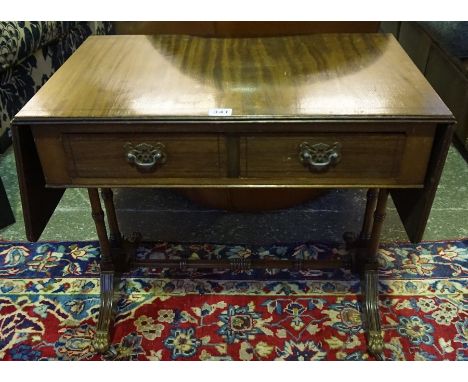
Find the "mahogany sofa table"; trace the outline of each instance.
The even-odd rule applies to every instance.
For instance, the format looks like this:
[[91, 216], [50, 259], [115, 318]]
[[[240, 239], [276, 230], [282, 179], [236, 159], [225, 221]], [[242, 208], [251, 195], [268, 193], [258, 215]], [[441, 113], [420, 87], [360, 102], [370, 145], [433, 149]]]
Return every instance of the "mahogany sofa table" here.
[[[391, 193], [411, 241], [421, 240], [450, 142], [454, 120], [451, 113], [391, 35], [381, 34], [318, 34], [307, 36], [256, 38], [207, 38], [171, 35], [151, 36], [91, 36], [52, 77], [16, 116], [13, 127], [14, 141], [27, 234], [31, 241], [37, 240], [67, 187], [85, 187], [88, 191], [101, 249], [101, 303], [95, 346], [100, 351], [106, 351], [111, 340], [114, 273], [127, 270], [129, 266], [149, 266], [148, 262], [131, 262], [136, 241], [121, 237], [110, 188], [127, 187], [198, 187], [367, 188], [368, 195], [361, 232], [356, 241], [347, 243], [355, 259], [353, 265], [363, 279], [363, 316], [370, 352], [379, 357], [383, 348], [378, 309], [377, 272], [377, 253], [387, 197]], [[252, 267], [289, 268], [342, 266], [343, 262], [216, 260], [174, 260], [159, 261], [158, 267], [229, 267], [235, 271]], [[106, 207], [108, 228], [105, 223], [99, 195], [99, 187]]]

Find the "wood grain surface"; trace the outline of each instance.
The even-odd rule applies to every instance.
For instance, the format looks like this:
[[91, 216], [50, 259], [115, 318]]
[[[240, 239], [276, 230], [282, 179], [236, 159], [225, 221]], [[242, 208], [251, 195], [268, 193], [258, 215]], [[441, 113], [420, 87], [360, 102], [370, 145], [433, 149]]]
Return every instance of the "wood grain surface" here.
[[223, 120], [240, 120], [304, 119], [308, 120], [339, 119], [423, 119], [452, 120], [451, 113], [392, 36], [385, 34], [317, 34], [311, 35], [263, 38], [208, 38], [179, 35], [139, 36], [91, 36], [82, 45], [17, 115], [16, 122], [26, 122], [44, 119], [53, 120], [73, 119], [84, 120], [108, 119], [125, 121], [178, 119], [183, 120], [215, 120], [220, 117], [208, 117], [211, 108], [232, 108], [232, 116]]
[[[87, 133], [85, 125], [36, 125], [32, 127], [34, 137], [48, 186], [78, 186], [99, 185], [128, 186], [230, 186], [251, 187], [260, 185], [314, 187], [334, 186], [347, 187], [384, 185], [390, 187], [423, 187], [435, 127], [431, 124], [395, 124], [389, 132], [390, 125], [382, 124], [382, 129], [366, 124], [364, 129], [352, 124], [338, 126], [328, 123], [315, 129], [323, 132], [306, 133], [290, 131], [287, 124], [282, 127], [283, 133], [264, 132], [255, 134], [247, 133], [250, 124], [241, 124], [244, 132], [230, 133], [200, 133], [201, 124], [191, 124], [195, 131], [191, 134], [178, 132], [179, 124], [170, 125], [175, 129], [173, 133], [160, 133], [157, 126], [132, 126], [132, 132], [118, 132], [112, 124], [92, 125]], [[305, 142], [312, 144], [322, 143], [331, 145], [337, 141], [341, 146], [341, 162], [323, 172], [313, 172], [301, 162], [299, 156], [300, 145]], [[126, 161], [126, 142], [136, 145], [142, 143], [163, 144], [167, 160], [150, 171], [142, 172]], [[311, 129], [315, 126], [307, 123]]]
[[[291, 134], [282, 136], [272, 135], [256, 135], [241, 138], [240, 149], [241, 169], [240, 173], [241, 177], [260, 178], [279, 177], [292, 178], [308, 178], [320, 183], [325, 178], [339, 179], [341, 183], [354, 179], [378, 178], [382, 179], [389, 178], [398, 178], [400, 170], [405, 141], [405, 134], [333, 134], [327, 134], [299, 136]], [[323, 172], [312, 171], [299, 160], [298, 149], [301, 143], [314, 144], [318, 143], [332, 146], [336, 142], [341, 145], [341, 159], [339, 163]], [[421, 182], [421, 179], [413, 179], [414, 183]], [[370, 167], [369, 163], [374, 163]]]
[[[199, 178], [220, 177], [227, 177], [226, 165], [225, 142], [223, 138], [216, 135], [177, 135], [123, 134], [119, 135], [113, 134], [106, 135], [100, 134], [66, 134], [61, 137], [64, 144], [69, 171], [72, 177], [100, 178], [193, 178], [195, 173]], [[151, 171], [143, 172], [126, 160], [126, 151], [124, 147], [127, 142], [136, 145], [143, 143], [152, 145], [163, 144], [167, 159], [165, 163], [154, 167]]]
[[276, 36], [297, 35], [317, 33], [374, 33], [379, 31], [380, 22], [372, 21], [266, 21], [161, 21], [117, 21], [113, 23], [117, 34], [132, 35], [183, 34], [195, 36], [214, 37], [259, 37]]

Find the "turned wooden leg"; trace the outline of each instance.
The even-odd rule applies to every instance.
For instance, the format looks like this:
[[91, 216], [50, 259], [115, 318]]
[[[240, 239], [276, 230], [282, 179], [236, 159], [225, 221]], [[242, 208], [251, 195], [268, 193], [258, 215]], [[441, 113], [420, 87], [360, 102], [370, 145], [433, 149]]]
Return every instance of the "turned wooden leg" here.
[[96, 336], [93, 344], [97, 352], [103, 353], [107, 350], [110, 344], [110, 333], [113, 316], [114, 275], [114, 265], [112, 261], [111, 250], [111, 246], [107, 234], [104, 218], [104, 213], [101, 207], [98, 190], [93, 188], [88, 190], [92, 211], [92, 216], [94, 220], [101, 250], [100, 275], [100, 305], [98, 321], [96, 332]]
[[107, 233], [104, 217], [104, 213], [101, 206], [98, 190], [91, 187], [88, 191], [92, 212], [92, 215], [95, 225], [101, 250], [101, 264], [112, 265], [111, 248]]
[[121, 235], [118, 224], [114, 203], [113, 198], [113, 191], [109, 188], [102, 188], [101, 193], [105, 207], [110, 234], [110, 238], [111, 242], [116, 242], [114, 243], [119, 244], [121, 239]]
[[113, 198], [113, 191], [109, 188], [103, 188], [101, 191], [101, 195], [104, 202], [110, 234], [111, 253], [115, 270], [119, 274], [130, 270], [132, 258], [136, 250], [141, 239], [141, 235], [138, 233], [134, 233], [128, 237], [123, 236], [120, 231]]
[[378, 189], [369, 189], [367, 192], [366, 204], [361, 231], [358, 237], [352, 232], [347, 232], [342, 236], [346, 244], [346, 248], [351, 258], [352, 272], [362, 274], [367, 260], [369, 239], [370, 239], [374, 213], [376, 206], [378, 193]]
[[357, 240], [356, 245], [356, 257], [355, 262], [356, 268], [353, 270], [358, 271], [362, 274], [365, 266], [368, 260], [368, 249], [369, 241], [371, 236], [372, 228], [374, 220], [374, 215], [376, 207], [378, 194], [378, 189], [369, 189], [367, 192], [366, 205], [363, 220], [361, 231]]
[[377, 202], [378, 189], [369, 189], [367, 192], [367, 196], [365, 212], [362, 226], [360, 234], [359, 239], [364, 240], [368, 240], [370, 239], [373, 220], [373, 215], [375, 211]]
[[[388, 190], [384, 189], [380, 189], [378, 193], [377, 203], [374, 214], [370, 237], [368, 240], [368, 246], [366, 263], [361, 269], [361, 276], [363, 280], [363, 288], [364, 300], [363, 309], [364, 321], [368, 344], [368, 351], [379, 359], [382, 359], [383, 345], [383, 337], [381, 332], [378, 301], [378, 268], [377, 253], [380, 241], [380, 236], [385, 216], [386, 204], [388, 197]], [[364, 236], [370, 228], [370, 224], [365, 221], [363, 232]]]

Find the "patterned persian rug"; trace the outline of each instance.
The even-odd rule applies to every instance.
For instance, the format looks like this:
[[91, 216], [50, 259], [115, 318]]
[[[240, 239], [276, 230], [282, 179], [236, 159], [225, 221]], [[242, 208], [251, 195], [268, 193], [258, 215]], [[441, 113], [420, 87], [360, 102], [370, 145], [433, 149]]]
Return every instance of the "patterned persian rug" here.
[[[323, 271], [252, 271], [239, 273], [223, 270], [172, 271], [153, 269], [138, 269], [121, 278], [112, 346], [105, 355], [96, 354], [92, 344], [99, 304], [99, 250], [96, 242], [57, 242], [53, 243], [0, 243], [0, 359], [9, 360], [359, 360], [373, 359], [365, 351], [365, 338], [360, 315], [360, 283], [356, 276], [345, 270]], [[385, 343], [385, 360], [468, 360], [468, 240], [444, 242], [428, 242], [417, 245], [403, 243], [383, 245], [380, 251], [380, 310]], [[299, 245], [275, 245], [267, 247], [212, 245], [159, 244], [142, 244], [137, 255], [141, 258], [183, 257], [190, 258], [229, 258], [240, 257], [263, 258], [315, 258], [344, 257], [349, 254], [340, 246], [330, 243], [310, 243]]]

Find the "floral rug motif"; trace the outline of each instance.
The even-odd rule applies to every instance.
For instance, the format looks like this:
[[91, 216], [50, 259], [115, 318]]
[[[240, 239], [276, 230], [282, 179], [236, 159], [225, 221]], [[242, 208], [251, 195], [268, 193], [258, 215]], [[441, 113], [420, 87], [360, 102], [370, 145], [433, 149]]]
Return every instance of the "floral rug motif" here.
[[[260, 270], [236, 273], [226, 270], [194, 270], [182, 271], [154, 269], [137, 269], [122, 276], [116, 295], [116, 314], [112, 344], [108, 352], [102, 355], [96, 353], [92, 345], [99, 306], [99, 248], [97, 242], [13, 243], [0, 242], [0, 359], [7, 360], [360, 360], [373, 359], [366, 351], [366, 342], [361, 320], [360, 283], [358, 277], [346, 270], [319, 271]], [[379, 254], [380, 313], [384, 338], [384, 357], [389, 360], [468, 360], [468, 240], [440, 242], [427, 242], [416, 245], [404, 243], [382, 245]], [[348, 254], [342, 245], [321, 242], [296, 245], [248, 246], [238, 245], [143, 243], [138, 251], [138, 258], [234, 258], [238, 257], [283, 259], [288, 258], [309, 259], [346, 258]]]

